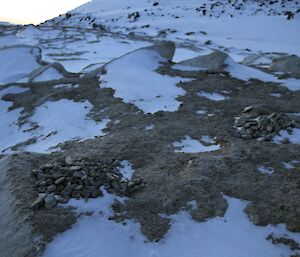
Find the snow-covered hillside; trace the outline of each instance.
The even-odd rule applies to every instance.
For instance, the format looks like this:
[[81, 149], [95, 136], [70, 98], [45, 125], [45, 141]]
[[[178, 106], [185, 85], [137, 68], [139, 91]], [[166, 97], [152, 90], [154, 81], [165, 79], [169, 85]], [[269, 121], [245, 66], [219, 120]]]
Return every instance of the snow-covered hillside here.
[[37, 26], [17, 26], [0, 22], [0, 257], [178, 257], [297, 257], [300, 253], [300, 63], [300, 1], [282, 0], [269, 1], [231, 0], [225, 1], [205, 0], [93, 0], [84, 5]]
[[[200, 47], [203, 43], [211, 41], [224, 47], [234, 47], [242, 49], [260, 50], [266, 52], [286, 52], [300, 55], [299, 45], [300, 39], [299, 33], [300, 5], [298, 1], [254, 1], [250, 0], [244, 1], [217, 1], [207, 0], [203, 1], [189, 0], [160, 0], [162, 1], [149, 0], [133, 1], [129, 0], [121, 1], [113, 0], [108, 2], [104, 0], [94, 0], [66, 14], [47, 23], [48, 24], [56, 24], [95, 28], [102, 28], [117, 32], [121, 32], [127, 34], [133, 34], [152, 36], [156, 38], [164, 38], [181, 42], [182, 40], [190, 42], [196, 47]], [[292, 13], [291, 20], [288, 20], [285, 14]]]

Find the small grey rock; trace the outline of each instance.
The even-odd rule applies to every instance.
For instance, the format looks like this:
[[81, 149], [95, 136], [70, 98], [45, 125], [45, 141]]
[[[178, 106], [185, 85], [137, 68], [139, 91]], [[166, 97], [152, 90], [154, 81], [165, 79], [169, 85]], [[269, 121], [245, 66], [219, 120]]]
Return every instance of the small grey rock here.
[[46, 209], [50, 209], [54, 208], [57, 204], [58, 203], [54, 195], [55, 194], [51, 194], [46, 196], [44, 202], [45, 200], [45, 207]]
[[64, 174], [62, 172], [58, 171], [57, 171], [52, 174], [52, 178], [55, 180], [64, 176]]
[[43, 165], [39, 168], [42, 170], [52, 169], [54, 166], [53, 164], [49, 163]]
[[81, 166], [70, 166], [69, 169], [71, 171], [77, 171], [81, 170]]
[[245, 107], [243, 111], [244, 113], [251, 112], [249, 111], [253, 110], [254, 107], [252, 106], [247, 106], [249, 107]]
[[58, 203], [63, 203], [64, 204], [68, 202], [70, 200], [68, 199], [58, 195], [55, 195], [55, 197]]
[[79, 199], [80, 199], [81, 196], [81, 192], [78, 190], [73, 190], [72, 195], [71, 193], [72, 198]]
[[99, 190], [95, 190], [97, 191], [92, 192], [91, 196], [92, 198], [96, 198], [102, 196], [103, 195], [101, 191]]
[[85, 175], [84, 173], [79, 171], [75, 171], [73, 175], [73, 177], [78, 178], [82, 179], [81, 178]]
[[66, 178], [65, 177], [61, 177], [57, 179], [56, 179], [54, 183], [57, 185], [63, 183], [64, 182]]
[[47, 182], [44, 180], [42, 180], [38, 182], [38, 186], [47, 186]]
[[34, 169], [33, 168], [32, 173], [36, 178], [40, 172], [41, 174], [41, 170]]
[[46, 194], [40, 194], [33, 202], [30, 207], [30, 209], [35, 210], [43, 206], [45, 202], [45, 200]]
[[61, 195], [64, 197], [68, 197], [71, 196], [71, 195], [73, 191], [73, 186], [69, 184], [61, 191]]
[[48, 193], [52, 193], [56, 191], [56, 186], [53, 184], [47, 187], [47, 191]]
[[66, 165], [71, 166], [73, 164], [73, 160], [71, 156], [69, 156], [65, 157], [65, 161], [64, 159]]
[[47, 189], [47, 187], [45, 186], [39, 186], [37, 189], [38, 192], [41, 193], [45, 193]]

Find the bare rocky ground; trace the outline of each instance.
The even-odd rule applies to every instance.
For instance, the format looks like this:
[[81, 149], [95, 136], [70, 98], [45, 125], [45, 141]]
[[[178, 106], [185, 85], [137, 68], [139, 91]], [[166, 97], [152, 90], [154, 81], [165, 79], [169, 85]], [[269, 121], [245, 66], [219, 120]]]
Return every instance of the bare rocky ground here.
[[[299, 161], [300, 145], [287, 142], [278, 145], [271, 141], [260, 141], [255, 138], [244, 139], [236, 136], [234, 129], [235, 117], [240, 116], [246, 107], [253, 106], [252, 112], [258, 115], [282, 114], [300, 112], [300, 91], [293, 92], [279, 85], [253, 80], [246, 82], [233, 78], [225, 72], [189, 71], [172, 70], [171, 63], [165, 63], [159, 73], [194, 79], [190, 81], [176, 85], [187, 91], [186, 95], [178, 97], [181, 104], [177, 112], [158, 112], [154, 114], [145, 114], [131, 104], [125, 103], [120, 99], [113, 97], [113, 89], [99, 87], [99, 78], [93, 73], [83, 76], [74, 74], [63, 79], [64, 83], [78, 84], [79, 87], [54, 89], [61, 81], [19, 84], [28, 87], [30, 91], [15, 95], [4, 95], [3, 100], [14, 102], [11, 109], [23, 107], [28, 116], [32, 115], [34, 108], [50, 100], [68, 99], [78, 102], [86, 99], [94, 106], [90, 114], [91, 118], [97, 121], [109, 117], [111, 121], [105, 131], [107, 135], [81, 142], [75, 140], [59, 145], [63, 151], [49, 154], [36, 154], [24, 152], [0, 156], [1, 181], [0, 192], [1, 201], [0, 216], [0, 248], [3, 257], [36, 256], [43, 252], [46, 243], [52, 240], [55, 235], [68, 229], [75, 223], [77, 215], [72, 210], [61, 205], [51, 208], [30, 208], [38, 194], [36, 185], [37, 179], [31, 170], [40, 170], [43, 165], [50, 164], [62, 169], [66, 157], [71, 157], [83, 171], [89, 166], [98, 163], [117, 163], [122, 160], [129, 160], [135, 170], [133, 180], [142, 180], [143, 185], [137, 189], [129, 192], [120, 190], [119, 185], [113, 186], [112, 178], [100, 183], [109, 191], [129, 197], [124, 203], [116, 202], [113, 206], [115, 214], [112, 218], [121, 223], [126, 219], [134, 219], [140, 223], [142, 232], [150, 241], [158, 241], [164, 236], [170, 227], [170, 220], [161, 216], [162, 213], [173, 214], [187, 207], [187, 202], [195, 199], [199, 207], [190, 211], [192, 218], [200, 222], [216, 216], [223, 216], [227, 208], [227, 203], [222, 194], [250, 201], [245, 211], [253, 223], [260, 226], [285, 223], [289, 231], [300, 232], [300, 164], [295, 164], [295, 169], [288, 171], [283, 164], [294, 160]], [[176, 153], [172, 143], [187, 136], [198, 138], [202, 135], [208, 135], [215, 138], [222, 147], [218, 151], [203, 153]], [[227, 95], [227, 100], [216, 102], [197, 96], [198, 91], [216, 92]], [[272, 174], [263, 174], [257, 171], [257, 167], [262, 165], [271, 167], [276, 171]], [[273, 243], [285, 243], [294, 249], [300, 246], [283, 239], [270, 237]], [[20, 150], [23, 146], [33, 142], [25, 142], [15, 146], [12, 150]], [[300, 121], [300, 117], [291, 116], [297, 127]], [[208, 114], [196, 114], [199, 109], [206, 110]], [[154, 125], [152, 130], [144, 130], [148, 125]], [[282, 94], [275, 98], [272, 93]]]

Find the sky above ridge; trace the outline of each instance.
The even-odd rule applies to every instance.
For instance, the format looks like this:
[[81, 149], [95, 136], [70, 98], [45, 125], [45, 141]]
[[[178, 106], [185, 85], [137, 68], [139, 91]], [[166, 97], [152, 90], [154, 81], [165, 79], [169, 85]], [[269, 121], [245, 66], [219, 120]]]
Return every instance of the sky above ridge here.
[[29, 23], [38, 24], [46, 20], [57, 16], [75, 8], [89, 1], [90, 0], [0, 0], [0, 21], [5, 21], [13, 23], [27, 24]]

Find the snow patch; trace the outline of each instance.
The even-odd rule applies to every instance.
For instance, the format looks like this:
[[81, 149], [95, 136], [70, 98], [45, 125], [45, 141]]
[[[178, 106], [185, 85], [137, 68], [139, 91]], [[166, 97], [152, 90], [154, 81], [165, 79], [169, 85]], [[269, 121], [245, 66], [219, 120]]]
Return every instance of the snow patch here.
[[292, 160], [294, 161], [287, 162], [283, 162], [284, 168], [288, 170], [291, 170], [295, 168], [294, 164], [298, 164], [300, 162], [296, 160]]
[[270, 167], [268, 167], [261, 165], [262, 166], [258, 166], [258, 168], [257, 168], [260, 173], [265, 174], [269, 174], [269, 175], [274, 173], [274, 169]]
[[119, 169], [120, 174], [121, 172], [122, 178], [123, 181], [127, 180], [131, 180], [134, 171], [131, 164], [128, 160], [124, 160], [120, 162], [121, 166]]
[[17, 123], [23, 109], [18, 109], [8, 112], [7, 110], [11, 103], [0, 101], [0, 117], [3, 122], [0, 123], [0, 151], [9, 150], [12, 146], [31, 139], [35, 139], [30, 145], [25, 145], [22, 149], [35, 152], [51, 152], [55, 146], [66, 141], [75, 139], [79, 140], [83, 140], [97, 136], [104, 135], [103, 131], [110, 120], [109, 119], [105, 119], [99, 122], [87, 118], [92, 106], [88, 101], [82, 102], [75, 102], [64, 99], [57, 101], [50, 101], [36, 108], [33, 116], [29, 118], [28, 122], [20, 127]]
[[178, 149], [175, 149], [175, 152], [180, 153], [192, 153], [209, 152], [218, 150], [222, 147], [218, 144], [215, 144], [215, 141], [208, 137], [204, 137], [204, 140], [209, 139], [209, 142], [202, 141], [205, 143], [208, 143], [212, 145], [204, 145], [200, 142], [197, 140], [193, 139], [189, 136], [184, 136], [186, 137], [182, 140], [178, 142], [173, 142], [173, 146]]
[[273, 142], [280, 144], [284, 139], [288, 139], [289, 141], [290, 142], [294, 144], [300, 144], [300, 130], [299, 128], [295, 128], [291, 131], [293, 132], [289, 134], [287, 130], [281, 130], [278, 135], [273, 138]]
[[177, 87], [176, 84], [184, 80], [177, 77], [171, 77], [159, 74], [156, 70], [160, 67], [160, 62], [166, 62], [167, 60], [159, 55], [158, 52], [147, 49], [141, 49], [113, 61], [106, 66], [107, 73], [101, 77], [101, 86], [115, 89], [115, 97], [122, 98], [124, 102], [133, 104], [146, 113], [154, 113], [160, 111], [177, 111], [180, 103], [176, 98], [185, 94], [185, 91], [181, 88]]
[[197, 109], [196, 114], [200, 115], [204, 115], [207, 114], [208, 111], [206, 110], [198, 110]]
[[145, 131], [153, 130], [155, 126], [152, 124], [151, 125], [147, 125], [145, 128]]

